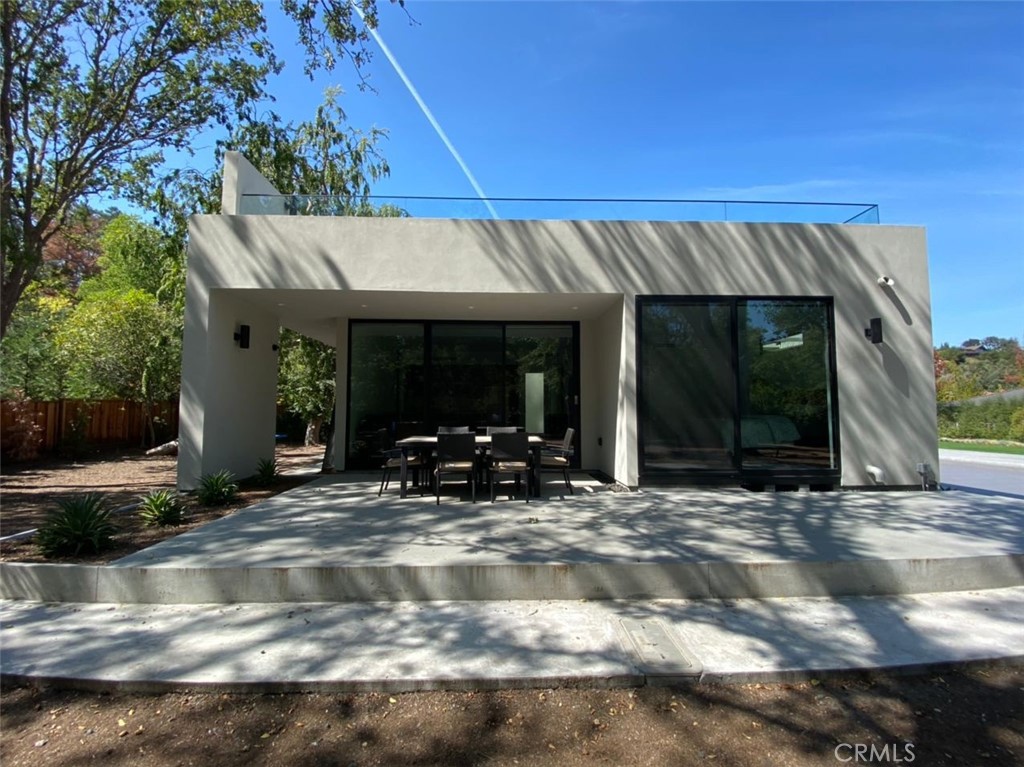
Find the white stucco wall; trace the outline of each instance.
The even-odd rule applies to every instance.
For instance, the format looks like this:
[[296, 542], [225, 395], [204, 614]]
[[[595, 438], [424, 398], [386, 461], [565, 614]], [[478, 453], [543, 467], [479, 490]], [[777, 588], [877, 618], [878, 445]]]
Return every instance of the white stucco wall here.
[[[582, 403], [581, 454], [585, 467], [602, 469], [627, 485], [637, 484], [635, 365], [635, 300], [637, 295], [832, 296], [835, 305], [841, 451], [843, 485], [871, 485], [866, 464], [884, 468], [889, 485], [918, 485], [917, 462], [938, 466], [928, 277], [924, 231], [917, 227], [783, 224], [320, 218], [277, 216], [196, 216], [190, 226], [190, 289], [186, 346], [197, 342], [204, 315], [213, 336], [231, 338], [224, 324], [238, 319], [204, 308], [204, 297], [211, 288], [229, 288], [257, 304], [265, 290], [316, 291], [303, 294], [305, 307], [280, 309], [280, 321], [313, 322], [313, 302], [331, 315], [331, 336], [342, 339], [340, 317], [360, 318], [360, 305], [346, 298], [362, 291], [409, 298], [396, 304], [395, 318], [472, 319], [482, 315], [467, 313], [465, 295], [491, 294], [492, 319], [537, 295], [607, 295], [610, 307], [581, 320]], [[183, 381], [182, 440], [210, 439], [209, 408], [186, 392], [202, 389], [188, 380]], [[863, 335], [870, 317], [883, 318], [886, 344], [874, 347]], [[562, 319], [567, 298], [535, 312], [534, 319]], [[187, 347], [185, 379], [205, 374]], [[884, 273], [896, 280], [893, 290], [881, 289], [875, 280]], [[196, 453], [195, 445], [183, 445], [183, 457]], [[211, 465], [204, 448], [201, 465], [205, 472]], [[186, 471], [196, 471], [193, 458], [185, 460]], [[249, 377], [225, 385], [249, 386]], [[241, 372], [222, 366], [217, 375]], [[270, 323], [274, 305], [265, 305]]]

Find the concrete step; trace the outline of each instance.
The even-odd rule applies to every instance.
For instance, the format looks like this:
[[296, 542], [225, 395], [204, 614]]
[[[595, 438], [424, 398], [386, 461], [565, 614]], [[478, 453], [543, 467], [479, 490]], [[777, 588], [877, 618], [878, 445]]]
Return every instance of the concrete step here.
[[805, 679], [831, 673], [886, 669], [920, 670], [964, 663], [1024, 660], [1024, 587], [886, 597], [623, 601], [497, 601], [179, 605], [1, 602], [2, 642], [0, 657], [5, 682], [55, 682], [71, 686], [141, 690], [198, 689], [213, 691], [392, 691], [581, 685], [632, 686], [693, 680], [748, 683]]
[[0, 598], [39, 601], [182, 604], [266, 602], [272, 603], [380, 601], [674, 599], [770, 598], [816, 596], [863, 596], [1024, 586], [1024, 554], [934, 558], [850, 559], [823, 561], [610, 562], [466, 564], [453, 563], [402, 565], [218, 567], [152, 566], [101, 566], [0, 563]]

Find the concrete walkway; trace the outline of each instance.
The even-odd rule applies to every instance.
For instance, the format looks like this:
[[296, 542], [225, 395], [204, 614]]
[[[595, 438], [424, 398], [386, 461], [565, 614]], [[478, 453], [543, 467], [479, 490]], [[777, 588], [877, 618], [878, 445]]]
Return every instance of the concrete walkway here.
[[544, 686], [636, 686], [691, 679], [723, 682], [788, 681], [836, 672], [881, 669], [912, 670], [974, 661], [1024, 661], [1024, 587], [1005, 589], [872, 598], [620, 602], [608, 601], [405, 602], [330, 604], [139, 605], [4, 603], [0, 611], [3, 622], [2, 668], [7, 680], [51, 680], [85, 686], [155, 690], [182, 688], [224, 691], [393, 691]]
[[[146, 689], [177, 687], [225, 690], [383, 690], [574, 685], [635, 685], [685, 679], [743, 682], [788, 680], [837, 671], [916, 668], [967, 662], [1024, 660], [1024, 500], [962, 492], [757, 494], [734, 491], [664, 490], [620, 494], [581, 478], [576, 496], [549, 495], [538, 502], [468, 503], [452, 497], [437, 507], [431, 498], [377, 497], [373, 478], [325, 477], [103, 568], [2, 568], [5, 596], [37, 579], [39, 572], [58, 571], [58, 592], [72, 582], [83, 596], [0, 602], [0, 667], [5, 678]], [[125, 597], [107, 598], [100, 584], [89, 591], [80, 582], [87, 572], [98, 580], [135, 589]], [[581, 594], [633, 594], [629, 599], [544, 598], [544, 588], [564, 595], [582, 584]], [[653, 598], [645, 593], [690, 593], [689, 568], [699, 570], [698, 598]]]

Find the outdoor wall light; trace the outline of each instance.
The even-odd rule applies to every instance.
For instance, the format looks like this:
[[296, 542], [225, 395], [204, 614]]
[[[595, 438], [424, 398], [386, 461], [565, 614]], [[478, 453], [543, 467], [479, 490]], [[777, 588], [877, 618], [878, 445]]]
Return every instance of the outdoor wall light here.
[[250, 326], [246, 324], [241, 324], [238, 331], [234, 332], [233, 339], [237, 342], [239, 347], [243, 349], [248, 349], [250, 346]]
[[877, 284], [881, 287], [886, 288], [886, 287], [890, 288], [894, 287], [895, 283], [894, 279], [888, 276], [882, 275], [877, 278]]
[[279, 351], [279, 345], [275, 343], [276, 344], [272, 344], [272, 351], [275, 352], [275, 353]]
[[882, 323], [881, 318], [874, 318], [870, 319], [870, 325], [865, 330], [865, 337], [869, 339], [874, 344], [881, 344], [883, 341]]

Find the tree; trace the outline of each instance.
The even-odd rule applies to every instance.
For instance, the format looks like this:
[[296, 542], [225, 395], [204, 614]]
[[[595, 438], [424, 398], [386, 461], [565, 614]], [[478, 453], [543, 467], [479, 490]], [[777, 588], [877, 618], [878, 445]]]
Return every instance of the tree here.
[[334, 348], [289, 330], [283, 330], [280, 342], [279, 384], [278, 389], [280, 402], [289, 410], [304, 419], [307, 424], [304, 442], [307, 446], [318, 444], [320, 430], [324, 420], [329, 416], [334, 405], [336, 369]]
[[91, 294], [105, 291], [124, 292], [133, 288], [145, 291], [154, 297], [158, 297], [174, 267], [181, 244], [154, 227], [146, 224], [135, 216], [121, 214], [111, 220], [100, 235], [101, 254], [96, 261], [101, 273], [82, 283], [80, 293], [83, 298]]
[[[282, 124], [278, 115], [270, 112], [261, 119], [246, 120], [225, 140], [217, 144], [215, 169], [207, 173], [189, 171], [176, 174], [173, 184], [159, 190], [154, 202], [178, 237], [184, 238], [189, 213], [219, 213], [223, 153], [230, 150], [240, 151], [281, 193], [301, 198], [296, 211], [310, 214], [404, 216], [406, 212], [392, 205], [376, 207], [370, 201], [371, 183], [389, 174], [390, 168], [377, 146], [387, 133], [374, 127], [368, 133], [345, 127], [346, 115], [339, 102], [341, 90], [330, 87], [312, 119], [298, 124]], [[323, 420], [333, 411], [335, 391], [335, 349], [285, 329], [279, 347], [278, 401], [306, 421], [306, 445], [317, 444]]]
[[124, 292], [106, 291], [88, 296], [79, 303], [58, 334], [57, 343], [68, 358], [71, 395], [82, 398], [123, 398], [145, 404], [151, 442], [154, 434], [152, 416], [154, 403], [168, 399], [178, 391], [180, 375], [180, 337], [173, 317], [152, 295], [134, 288]]
[[[5, 335], [16, 305], [41, 268], [45, 246], [66, 227], [75, 206], [99, 194], [122, 194], [149, 188], [168, 148], [188, 151], [196, 133], [213, 125], [233, 126], [266, 97], [266, 78], [281, 68], [268, 38], [261, 3], [254, 0], [6, 0], [0, 3], [0, 40], [3, 56], [0, 86], [0, 143], [3, 155], [0, 177], [0, 339]], [[332, 69], [340, 59], [349, 58], [358, 70], [368, 59], [368, 30], [378, 23], [376, 0], [359, 0], [360, 15], [348, 0], [282, 0], [282, 9], [296, 24], [308, 75], [320, 67]]]
[[49, 295], [38, 285], [34, 285], [26, 293], [12, 322], [9, 333], [0, 342], [0, 393], [5, 398], [36, 400], [51, 400], [63, 398], [67, 384], [67, 367], [56, 341], [59, 329], [73, 309], [71, 299], [64, 295]]
[[296, 213], [347, 215], [405, 215], [404, 211], [392, 206], [374, 207], [369, 199], [372, 183], [390, 174], [390, 167], [377, 145], [388, 136], [386, 130], [374, 127], [367, 133], [354, 128], [346, 128], [347, 115], [339, 102], [342, 90], [332, 86], [325, 91], [324, 100], [311, 120], [284, 124], [275, 112], [243, 120], [226, 139], [216, 143], [214, 169], [207, 172], [185, 169], [172, 172], [166, 184], [155, 190], [152, 202], [159, 213], [183, 238], [190, 213], [220, 213], [223, 157], [226, 151], [239, 151], [281, 194], [316, 198], [297, 202]]

